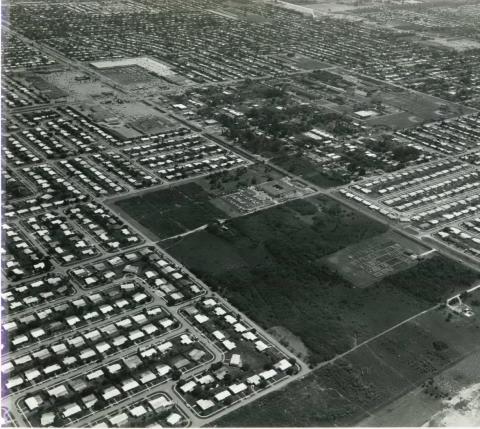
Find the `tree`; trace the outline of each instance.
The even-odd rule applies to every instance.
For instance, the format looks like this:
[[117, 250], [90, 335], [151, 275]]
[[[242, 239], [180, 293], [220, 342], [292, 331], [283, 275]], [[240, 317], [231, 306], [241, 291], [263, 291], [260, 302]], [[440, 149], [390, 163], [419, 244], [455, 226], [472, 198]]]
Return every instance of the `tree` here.
[[223, 365], [222, 362], [219, 361], [219, 362], [212, 363], [210, 367], [210, 371], [215, 371], [219, 370], [222, 366]]
[[437, 351], [441, 351], [445, 350], [449, 348], [448, 344], [443, 341], [438, 340], [433, 342], [433, 348]]
[[220, 232], [221, 228], [219, 222], [212, 222], [207, 225], [206, 229], [208, 232], [213, 234], [216, 235]]
[[174, 369], [171, 374], [172, 380], [176, 381], [180, 379], [182, 374], [178, 369]]

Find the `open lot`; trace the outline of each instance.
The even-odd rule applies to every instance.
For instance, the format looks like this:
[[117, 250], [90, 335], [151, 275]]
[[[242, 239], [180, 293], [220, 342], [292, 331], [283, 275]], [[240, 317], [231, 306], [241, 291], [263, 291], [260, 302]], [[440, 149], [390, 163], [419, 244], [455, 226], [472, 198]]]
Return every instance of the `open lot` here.
[[224, 171], [181, 185], [147, 193], [142, 193], [133, 197], [115, 200], [110, 203], [114, 209], [131, 222], [142, 227], [154, 239], [164, 239], [193, 230], [224, 219], [241, 215], [267, 207], [289, 199], [297, 198], [313, 191], [309, 188], [290, 180], [286, 180], [284, 176], [265, 165], [255, 164], [248, 168], [242, 167], [232, 171]]
[[339, 251], [327, 258], [327, 263], [334, 269], [338, 271], [340, 275], [353, 284], [358, 287], [367, 287], [372, 285], [383, 278], [391, 274], [410, 268], [416, 264], [418, 255], [429, 250], [427, 247], [420, 246], [415, 243], [396, 234], [390, 232], [355, 244]]
[[102, 73], [121, 84], [121, 85], [138, 84], [142, 85], [145, 84], [151, 84], [156, 81], [153, 76], [147, 71], [135, 64], [127, 65], [108, 68], [103, 69]]
[[[347, 398], [343, 397], [334, 390], [326, 389], [315, 376], [310, 376], [299, 381], [292, 383], [287, 389], [275, 392], [258, 400], [253, 404], [232, 412], [225, 417], [213, 422], [210, 426], [217, 427], [251, 427], [260, 426], [271, 427], [275, 426], [279, 427], [300, 426], [304, 427], [333, 426], [349, 426], [353, 415], [367, 415], [362, 410], [351, 403]], [[294, 396], [296, 401], [289, 400]]]
[[157, 191], [118, 201], [115, 204], [122, 212], [149, 230], [159, 239], [167, 238], [190, 230], [226, 216], [223, 212], [209, 202], [209, 196], [200, 186], [194, 183], [190, 183], [173, 188]]
[[78, 102], [79, 100], [91, 102], [94, 99], [101, 99], [118, 97], [119, 93], [97, 79], [74, 70], [64, 68], [62, 69], [57, 69], [43, 75], [44, 80], [60, 90], [65, 92], [68, 100], [74, 102]]
[[[386, 426], [394, 424], [400, 426], [449, 426], [461, 423], [466, 426], [478, 426], [480, 421], [478, 412], [480, 375], [478, 366], [479, 352], [475, 352], [461, 361], [457, 364], [441, 373], [432, 379], [432, 383], [420, 386], [360, 422], [360, 426]], [[433, 394], [425, 393], [429, 385], [433, 391], [437, 390], [442, 397], [437, 397]]]

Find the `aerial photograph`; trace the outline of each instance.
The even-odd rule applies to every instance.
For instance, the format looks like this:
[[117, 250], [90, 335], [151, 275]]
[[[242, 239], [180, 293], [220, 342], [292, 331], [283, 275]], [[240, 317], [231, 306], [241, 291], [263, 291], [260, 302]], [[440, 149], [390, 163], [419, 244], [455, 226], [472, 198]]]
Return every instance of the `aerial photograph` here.
[[415, 427], [480, 427], [480, 0], [1, 0], [1, 404], [0, 427], [11, 428], [75, 427], [82, 428]]

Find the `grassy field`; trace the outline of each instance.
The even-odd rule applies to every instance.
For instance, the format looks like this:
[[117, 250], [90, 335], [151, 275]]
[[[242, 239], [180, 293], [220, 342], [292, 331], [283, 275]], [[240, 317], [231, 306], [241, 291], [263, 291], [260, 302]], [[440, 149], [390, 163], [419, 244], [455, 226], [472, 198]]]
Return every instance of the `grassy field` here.
[[478, 418], [480, 409], [480, 368], [478, 364], [480, 357], [480, 352], [475, 352], [454, 366], [442, 372], [429, 381], [418, 387], [360, 422], [360, 426], [376, 427], [397, 425], [402, 426], [455, 426], [461, 424], [465, 426], [478, 426], [479, 422]]
[[318, 427], [348, 426], [354, 417], [360, 416], [364, 417], [368, 416], [360, 408], [334, 390], [325, 388], [320, 378], [315, 375], [311, 375], [301, 380], [293, 382], [287, 389], [274, 392], [262, 398], [247, 406], [241, 408], [214, 422], [209, 426], [222, 427]]
[[[309, 353], [296, 354], [315, 365], [351, 348], [355, 344], [382, 331], [430, 306], [457, 287], [468, 285], [475, 278], [471, 272], [440, 258], [433, 258], [404, 271], [386, 278], [366, 289], [357, 288], [326, 266], [325, 257], [345, 247], [385, 232], [386, 227], [340, 206], [331, 200], [317, 197], [306, 200], [298, 200], [251, 215], [230, 220], [221, 229], [213, 231], [204, 230], [190, 235], [177, 242], [168, 241], [169, 251], [217, 291], [266, 329], [282, 326], [305, 345]], [[289, 348], [295, 352], [294, 342]]]
[[422, 315], [413, 321], [407, 323], [351, 353], [344, 358], [316, 370], [301, 380], [292, 383], [284, 389], [270, 394], [214, 422], [212, 426], [227, 427], [278, 426], [351, 426], [359, 424], [363, 426], [420, 426], [431, 419], [436, 422], [457, 416], [475, 405], [475, 401], [455, 406], [455, 400], [466, 387], [479, 386], [478, 355], [478, 332], [480, 325], [479, 314], [470, 320], [462, 317], [447, 318], [446, 309], [438, 308]]
[[219, 219], [225, 219], [239, 214], [234, 207], [221, 200], [223, 196], [251, 186], [266, 183], [270, 183], [284, 177], [267, 166], [257, 164], [246, 168], [239, 168], [233, 171], [226, 171], [211, 175], [186, 184], [156, 191], [142, 193], [141, 195], [118, 200], [112, 204], [112, 208], [119, 210], [121, 215], [137, 223], [148, 231], [152, 238], [160, 240], [174, 236], [199, 227]]
[[160, 239], [167, 238], [198, 227], [219, 218], [225, 218], [226, 214], [210, 203], [210, 196], [202, 187], [194, 183], [190, 183], [173, 188], [152, 192], [118, 201], [114, 203], [128, 216], [132, 218], [144, 227], [148, 229]]

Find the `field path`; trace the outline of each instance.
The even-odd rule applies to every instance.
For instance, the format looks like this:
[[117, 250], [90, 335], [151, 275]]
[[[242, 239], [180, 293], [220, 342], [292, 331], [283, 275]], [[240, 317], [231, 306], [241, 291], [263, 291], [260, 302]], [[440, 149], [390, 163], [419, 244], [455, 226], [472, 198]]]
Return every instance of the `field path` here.
[[325, 361], [317, 365], [314, 369], [322, 368], [323, 367], [336, 362], [336, 361], [341, 359], [352, 353], [358, 349], [369, 344], [403, 325], [408, 323], [429, 312], [438, 308], [440, 304], [437, 304], [412, 316], [402, 321], [383, 331], [364, 341], [357, 344], [357, 345], [343, 353], [340, 354], [327, 361]]

